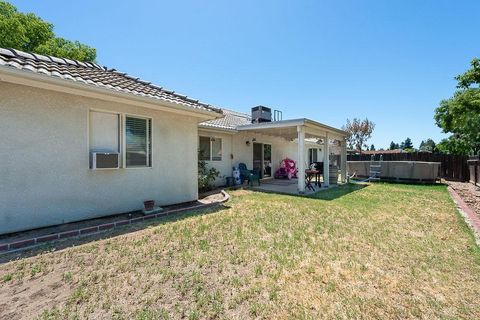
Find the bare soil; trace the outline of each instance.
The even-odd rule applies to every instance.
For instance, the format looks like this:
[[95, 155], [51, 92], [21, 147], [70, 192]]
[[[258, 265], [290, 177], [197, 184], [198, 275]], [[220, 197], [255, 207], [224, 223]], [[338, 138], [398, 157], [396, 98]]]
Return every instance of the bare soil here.
[[467, 182], [459, 182], [447, 181], [448, 185], [456, 191], [467, 204], [476, 214], [480, 216], [480, 187], [474, 185], [474, 184]]

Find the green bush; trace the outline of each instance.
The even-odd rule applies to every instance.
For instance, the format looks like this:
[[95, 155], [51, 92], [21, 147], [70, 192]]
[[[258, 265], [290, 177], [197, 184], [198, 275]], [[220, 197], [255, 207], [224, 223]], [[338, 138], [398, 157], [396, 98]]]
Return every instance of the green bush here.
[[210, 169], [207, 164], [204, 160], [200, 160], [203, 158], [201, 152], [202, 151], [199, 151], [198, 162], [198, 188], [200, 192], [202, 192], [210, 190], [213, 188], [213, 183], [218, 176], [219, 178], [220, 172], [216, 169], [212, 167]]

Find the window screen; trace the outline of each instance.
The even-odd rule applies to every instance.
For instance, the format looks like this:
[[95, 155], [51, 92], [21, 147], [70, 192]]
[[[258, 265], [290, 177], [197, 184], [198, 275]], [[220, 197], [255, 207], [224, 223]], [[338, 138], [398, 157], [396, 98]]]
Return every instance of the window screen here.
[[106, 112], [90, 111], [89, 132], [89, 139], [90, 151], [103, 152], [119, 152], [119, 114], [109, 113]]

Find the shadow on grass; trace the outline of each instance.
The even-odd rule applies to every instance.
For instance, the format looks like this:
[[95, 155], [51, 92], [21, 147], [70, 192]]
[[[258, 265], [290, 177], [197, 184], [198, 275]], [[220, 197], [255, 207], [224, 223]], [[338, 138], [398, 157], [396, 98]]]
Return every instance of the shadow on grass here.
[[122, 235], [139, 231], [157, 226], [174, 222], [193, 217], [197, 217], [223, 211], [229, 209], [230, 207], [224, 203], [208, 206], [210, 207], [199, 209], [193, 209], [189, 211], [167, 215], [156, 219], [147, 220], [134, 224], [122, 226], [105, 232], [61, 240], [36, 247], [16, 252], [8, 253], [0, 256], [0, 265], [15, 260], [31, 257], [45, 253], [56, 251], [89, 243], [101, 240], [113, 238]]
[[360, 190], [368, 186], [368, 184], [364, 184], [348, 183], [349, 184], [340, 185], [336, 187], [330, 188], [326, 190], [322, 190], [313, 194], [305, 196], [309, 198], [331, 201], [346, 195]]
[[251, 188], [245, 189], [256, 192], [268, 194], [284, 195], [285, 196], [305, 198], [324, 200], [330, 201], [339, 198], [348, 194], [362, 189], [368, 186], [368, 184], [361, 184], [349, 183], [345, 184], [336, 186], [325, 189], [321, 189], [312, 194], [304, 195], [306, 194], [296, 194], [285, 192], [273, 190], [268, 190], [257, 188]]

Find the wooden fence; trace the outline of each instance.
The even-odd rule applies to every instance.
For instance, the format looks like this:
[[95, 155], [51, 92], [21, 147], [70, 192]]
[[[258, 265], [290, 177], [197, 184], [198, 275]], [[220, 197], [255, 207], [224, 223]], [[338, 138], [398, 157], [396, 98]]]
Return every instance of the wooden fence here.
[[[375, 162], [380, 159], [380, 155], [382, 155], [384, 161], [414, 161], [437, 162], [441, 162], [440, 177], [446, 179], [462, 181], [469, 181], [469, 168], [467, 164], [468, 156], [441, 154], [437, 154], [422, 152], [416, 153], [377, 153], [374, 157]], [[372, 155], [368, 154], [360, 154], [356, 155], [347, 155], [347, 161], [368, 161], [372, 160]]]
[[475, 157], [477, 158], [470, 158], [472, 159], [468, 160], [468, 164], [470, 175], [470, 182], [476, 185], [480, 185], [480, 161], [479, 157]]

